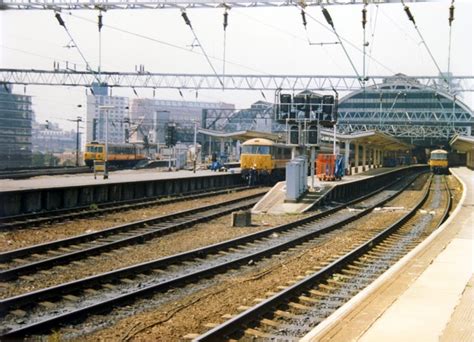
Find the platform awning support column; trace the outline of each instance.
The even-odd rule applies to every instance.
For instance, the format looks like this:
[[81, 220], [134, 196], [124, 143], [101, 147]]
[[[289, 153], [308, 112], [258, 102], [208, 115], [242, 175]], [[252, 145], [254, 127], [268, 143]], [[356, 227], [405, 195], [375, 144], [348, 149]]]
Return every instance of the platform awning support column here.
[[345, 140], [345, 161], [344, 159], [346, 174], [351, 174], [351, 165], [349, 164], [350, 148], [350, 142], [349, 140]]
[[355, 170], [354, 168], [355, 173], [358, 173], [359, 171], [359, 143], [355, 143], [354, 145], [355, 157]]
[[367, 165], [367, 148], [365, 144], [363, 145], [362, 146], [362, 170], [363, 172], [366, 171]]

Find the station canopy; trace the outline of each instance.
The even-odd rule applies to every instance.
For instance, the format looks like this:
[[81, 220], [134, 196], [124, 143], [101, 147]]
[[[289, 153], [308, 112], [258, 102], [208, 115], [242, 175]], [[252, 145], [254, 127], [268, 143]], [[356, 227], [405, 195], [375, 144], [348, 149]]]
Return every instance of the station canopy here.
[[454, 149], [460, 152], [464, 152], [473, 151], [474, 149], [474, 136], [455, 135], [450, 141], [449, 143], [453, 149]]
[[[336, 133], [336, 140], [344, 142], [344, 141], [348, 141], [353, 144], [357, 143], [361, 145], [366, 145], [376, 147], [388, 151], [402, 151], [411, 150], [414, 146], [387, 134], [377, 131], [365, 131], [361, 132], [355, 132], [348, 134]], [[240, 140], [245, 141], [254, 138], [263, 138], [275, 141], [283, 142], [285, 136], [281, 134], [266, 132], [248, 130], [232, 132], [225, 132], [199, 128], [198, 132], [208, 136], [211, 136], [216, 138]], [[320, 136], [331, 139], [335, 136], [334, 135], [333, 131], [323, 129]]]
[[[415, 147], [413, 145], [406, 143], [390, 135], [377, 131], [365, 131], [361, 132], [353, 132], [349, 134], [336, 133], [336, 140], [343, 141], [347, 141], [353, 144], [357, 143], [361, 145], [364, 145], [376, 147], [386, 151], [404, 151], [413, 149]], [[333, 138], [334, 136], [333, 131], [327, 130], [322, 130], [320, 134], [324, 137]]]
[[249, 130], [240, 131], [232, 132], [225, 132], [200, 128], [197, 133], [201, 133], [205, 135], [210, 136], [217, 138], [225, 138], [244, 141], [255, 138], [263, 138], [268, 139], [274, 141], [282, 141], [283, 138], [281, 134]]

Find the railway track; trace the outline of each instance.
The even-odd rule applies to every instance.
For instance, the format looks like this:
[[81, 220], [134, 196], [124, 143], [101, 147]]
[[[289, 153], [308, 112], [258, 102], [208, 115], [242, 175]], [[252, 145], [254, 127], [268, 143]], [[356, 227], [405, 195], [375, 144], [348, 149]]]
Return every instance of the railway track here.
[[240, 186], [228, 187], [224, 189], [218, 189], [214, 191], [203, 190], [191, 192], [184, 196], [180, 196], [168, 197], [162, 196], [144, 199], [143, 198], [109, 203], [99, 204], [96, 206], [85, 206], [66, 209], [50, 210], [52, 211], [25, 214], [5, 217], [0, 217], [0, 231], [10, 231], [15, 229], [35, 227], [39, 225], [78, 219], [94, 217], [119, 211], [139, 209], [159, 205], [163, 205], [178, 202], [185, 201], [224, 194], [231, 192], [248, 190], [256, 187]]
[[[83, 318], [93, 313], [99, 313], [139, 298], [195, 282], [260, 259], [282, 253], [293, 247], [317, 240], [326, 234], [369, 213], [376, 207], [381, 205], [401, 193], [417, 177], [415, 175], [396, 181], [383, 189], [357, 200], [351, 201], [348, 205], [357, 205], [358, 211], [344, 209], [348, 204], [338, 206], [298, 221], [201, 248], [133, 266], [9, 298], [0, 301], [0, 308], [3, 318], [3, 326], [2, 337], [7, 338], [20, 337], [50, 328], [62, 323]], [[21, 324], [16, 323], [21, 316]]]
[[[243, 308], [243, 312], [194, 339], [196, 341], [212, 341], [261, 339], [268, 340], [297, 341], [312, 329], [373, 281], [421, 241], [423, 235], [431, 231], [427, 228], [434, 223], [436, 228], [447, 218], [451, 205], [451, 196], [449, 188], [444, 179], [444, 190], [441, 189], [441, 176], [435, 176], [431, 192], [427, 186], [419, 203], [396, 222], [372, 238], [360, 244], [355, 248], [332, 260], [327, 265], [318, 267], [310, 275], [277, 293], [270, 293], [269, 298], [250, 308]], [[445, 208], [439, 208], [444, 194]], [[434, 221], [437, 215], [440, 221]]]
[[8, 281], [23, 275], [50, 268], [57, 265], [66, 264], [72, 261], [81, 259], [133, 244], [139, 243], [183, 229], [204, 221], [225, 215], [237, 210], [242, 210], [252, 207], [265, 192], [263, 191], [258, 193], [219, 203], [186, 210], [163, 216], [159, 216], [113, 227], [103, 230], [32, 246], [6, 252], [0, 254], [0, 281]]
[[47, 168], [47, 167], [36, 169], [24, 169], [2, 170], [0, 172], [0, 179], [22, 179], [46, 175], [57, 175], [70, 174], [89, 173], [93, 171], [88, 167], [84, 166], [85, 167], [53, 167]]

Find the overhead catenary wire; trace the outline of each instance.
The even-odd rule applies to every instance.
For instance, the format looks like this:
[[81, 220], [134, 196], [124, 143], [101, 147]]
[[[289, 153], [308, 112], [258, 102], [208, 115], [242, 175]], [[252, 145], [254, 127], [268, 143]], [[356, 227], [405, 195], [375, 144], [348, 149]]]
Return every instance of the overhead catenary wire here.
[[[376, 4], [376, 9], [374, 23], [373, 21], [373, 26], [371, 29], [371, 41], [368, 45], [369, 47], [369, 51], [368, 55], [371, 56], [372, 54], [372, 50], [374, 45], [375, 39], [375, 35], [378, 17], [379, 10], [379, 6], [380, 5]], [[369, 72], [370, 63], [371, 59], [370, 58], [367, 62], [366, 71], [366, 76]]]
[[333, 32], [336, 36], [343, 50], [353, 69], [358, 79], [362, 86], [362, 80], [351, 58], [342, 41], [336, 29], [335, 28], [334, 23], [331, 16], [330, 15], [329, 11], [323, 6], [321, 6], [322, 12], [327, 22], [332, 28]]
[[99, 63], [98, 67], [99, 79], [101, 78], [101, 67], [102, 55], [101, 57], [102, 51], [102, 35], [101, 33], [103, 25], [103, 20], [102, 11], [99, 11], [98, 19], [98, 23], [99, 41]]
[[454, 9], [455, 11], [454, 2], [456, 0], [452, 0], [451, 5], [449, 8], [449, 15], [448, 19], [449, 23], [449, 36], [448, 55], [448, 64], [447, 69], [448, 77], [450, 77], [451, 51], [452, 35], [452, 23], [454, 20]]
[[208, 63], [212, 70], [222, 87], [224, 87], [224, 84], [214, 67], [198, 37], [192, 26], [191, 22], [185, 10], [184, 11], [183, 9], [181, 14], [185, 23], [190, 29], [192, 33]]
[[[203, 53], [199, 51], [194, 50], [165, 41], [149, 36], [142, 34], [130, 31], [119, 27], [108, 24], [104, 24], [104, 27], [107, 27], [112, 30], [120, 32], [147, 40], [170, 47], [184, 51], [188, 53], [192, 53], [198, 55], [203, 55]], [[254, 68], [232, 61], [227, 60], [225, 64], [230, 64], [252, 71], [260, 73], [264, 75], [272, 75], [270, 73]], [[69, 12], [67, 14], [75, 18], [91, 23], [96, 23], [92, 20]], [[210, 59], [213, 59], [218, 61], [222, 61], [222, 59], [214, 56], [209, 56]]]
[[[371, 55], [367, 55], [370, 59], [380, 66], [388, 71], [393, 74], [396, 74], [396, 71], [385, 65]], [[332, 28], [327, 27], [327, 25], [326, 25], [317, 19], [308, 12], [306, 10], [306, 14], [309, 18], [317, 23], [325, 29], [333, 33]], [[344, 41], [355, 49], [361, 53], [363, 52], [358, 46], [347, 39], [341, 36], [338, 37], [340, 37], [342, 41]]]
[[302, 20], [302, 22], [305, 32], [307, 41], [310, 46], [319, 45], [319, 46], [330, 45], [336, 45], [341, 43], [339, 42], [312, 42], [309, 36], [309, 34], [307, 28], [307, 24], [306, 13], [305, 8], [303, 4], [300, 4], [301, 8], [301, 12], [300, 12]]
[[[62, 26], [68, 35], [84, 62], [85, 62], [87, 70], [92, 71], [93, 71], [84, 55], [75, 41], [72, 35], [68, 29], [65, 23], [60, 14], [61, 13], [55, 12], [55, 16], [60, 26]], [[100, 84], [100, 79], [97, 78], [97, 74], [96, 76], [94, 72], [94, 76], [99, 82]]]
[[410, 10], [410, 8], [405, 4], [404, 0], [401, 0], [402, 5], [404, 6], [404, 10], [407, 15], [408, 19], [413, 23], [414, 27], [427, 51], [436, 67], [440, 75], [446, 83], [448, 85], [450, 84], [442, 72], [440, 68], [426, 42], [417, 25], [414, 17]]
[[225, 78], [226, 56], [226, 37], [228, 22], [228, 10], [229, 9], [225, 8], [223, 16], [223, 61], [222, 76], [222, 86], [224, 91], [225, 85], [224, 87], [225, 82]]
[[362, 85], [365, 90], [365, 85], [367, 80], [366, 77], [366, 47], [367, 49], [366, 34], [367, 14], [367, 0], [364, 0], [364, 6], [362, 10], [362, 17], [363, 37], [363, 66]]

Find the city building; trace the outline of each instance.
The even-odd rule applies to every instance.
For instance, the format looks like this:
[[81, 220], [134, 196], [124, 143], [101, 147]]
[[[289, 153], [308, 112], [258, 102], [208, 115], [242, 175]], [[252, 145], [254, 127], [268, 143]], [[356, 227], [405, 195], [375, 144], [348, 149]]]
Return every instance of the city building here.
[[[42, 124], [43, 123], [34, 122], [32, 126], [32, 152], [50, 153], [75, 152], [76, 148], [76, 141], [77, 135], [75, 130], [70, 130], [68, 131], [61, 129], [57, 123], [49, 122]], [[82, 144], [79, 140], [79, 146]]]
[[32, 124], [33, 116], [31, 96], [13, 94], [12, 90], [12, 86], [7, 84], [2, 84], [0, 87], [0, 169], [9, 168], [30, 167], [32, 158]]
[[[128, 131], [129, 107], [129, 101], [127, 97], [123, 97], [102, 95], [97, 95], [98, 91], [94, 91], [94, 95], [87, 95], [87, 102], [86, 135], [86, 142], [95, 141], [106, 142], [106, 131], [108, 134], [108, 142], [113, 143], [123, 143], [127, 141], [129, 135]], [[106, 123], [108, 120], [108, 126], [106, 130]]]
[[178, 135], [178, 141], [185, 142], [192, 142], [195, 122], [201, 127], [203, 111], [209, 109], [225, 109], [232, 110], [236, 107], [232, 104], [207, 102], [152, 99], [134, 99], [131, 104], [131, 120], [136, 125], [134, 129], [137, 141], [144, 141], [144, 139], [148, 139], [150, 143], [164, 144], [165, 140], [165, 131], [167, 123], [172, 123], [176, 124]]

